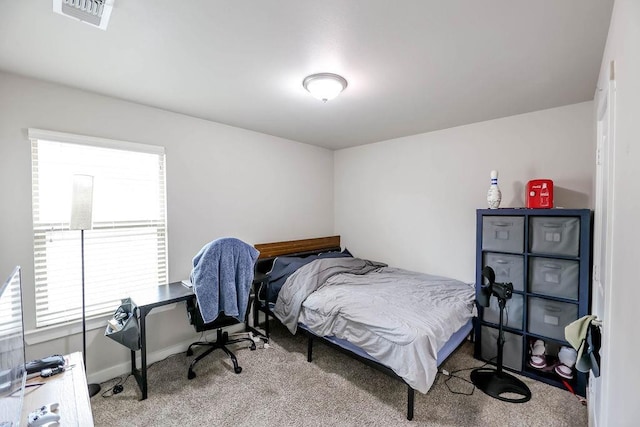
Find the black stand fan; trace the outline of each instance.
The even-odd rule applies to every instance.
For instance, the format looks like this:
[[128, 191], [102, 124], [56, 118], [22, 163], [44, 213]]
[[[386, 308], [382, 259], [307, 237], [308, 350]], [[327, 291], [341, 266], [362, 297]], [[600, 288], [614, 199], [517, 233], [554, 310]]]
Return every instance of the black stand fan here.
[[[485, 267], [482, 272], [483, 277], [487, 279], [489, 283], [481, 287], [481, 292], [478, 299], [480, 304], [488, 308], [491, 295], [495, 295], [498, 299], [500, 311], [499, 318], [499, 331], [497, 343], [497, 366], [495, 370], [490, 368], [477, 368], [471, 372], [470, 377], [473, 384], [479, 389], [490, 396], [503, 401], [514, 403], [523, 403], [529, 401], [531, 397], [531, 392], [527, 385], [517, 378], [503, 371], [503, 347], [505, 342], [503, 328], [503, 314], [507, 299], [512, 298], [513, 286], [511, 283], [495, 283], [495, 273], [491, 267]], [[522, 397], [512, 397], [509, 395], [518, 395]]]

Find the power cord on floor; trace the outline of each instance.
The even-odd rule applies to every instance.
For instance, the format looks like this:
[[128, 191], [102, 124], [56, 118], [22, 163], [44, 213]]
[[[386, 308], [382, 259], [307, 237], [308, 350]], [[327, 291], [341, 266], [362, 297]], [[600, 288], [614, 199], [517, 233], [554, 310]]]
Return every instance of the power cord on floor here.
[[[452, 394], [456, 394], [470, 396], [475, 392], [476, 386], [469, 380], [463, 377], [455, 374], [466, 371], [483, 368], [490, 364], [495, 358], [493, 358], [479, 367], [476, 366], [472, 367], [459, 369], [451, 371], [450, 372], [444, 369], [440, 369], [438, 373], [443, 375], [447, 377], [444, 381], [444, 383]], [[471, 385], [472, 387], [470, 392], [458, 391], [454, 390], [449, 384], [449, 381], [455, 378]]]
[[[124, 384], [132, 374], [130, 373], [125, 377], [120, 377], [116, 378], [116, 384], [108, 388], [102, 393], [102, 397], [106, 398], [111, 397], [116, 394], [118, 394], [124, 391]], [[183, 353], [176, 353], [178, 354], [173, 354], [166, 357], [162, 359], [152, 363], [147, 366], [147, 371], [156, 364], [178, 355], [185, 354]]]
[[[457, 373], [462, 372], [467, 370], [476, 369], [474, 368], [464, 368], [466, 369], [461, 369], [449, 372], [446, 370], [442, 369], [441, 373], [447, 377], [444, 381], [444, 383], [450, 392], [454, 394], [465, 395], [469, 396], [473, 394], [475, 390], [475, 386], [472, 382], [461, 376], [456, 375]], [[462, 381], [466, 383], [471, 384], [472, 387], [470, 392], [459, 391], [455, 390], [450, 386], [449, 382], [454, 378]]]
[[128, 374], [125, 378], [121, 377], [117, 378], [116, 382], [117, 383], [112, 386], [111, 387], [106, 389], [101, 395], [103, 398], [107, 398], [120, 393], [124, 390], [124, 384], [127, 380], [131, 374]]

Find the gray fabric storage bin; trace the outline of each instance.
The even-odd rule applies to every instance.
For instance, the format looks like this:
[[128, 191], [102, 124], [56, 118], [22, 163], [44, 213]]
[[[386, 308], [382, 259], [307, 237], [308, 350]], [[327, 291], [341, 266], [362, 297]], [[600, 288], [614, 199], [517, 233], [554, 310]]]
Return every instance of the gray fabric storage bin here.
[[580, 222], [579, 217], [550, 217], [542, 216], [538, 217], [532, 216], [530, 219], [530, 252], [545, 254], [550, 254], [570, 256], [579, 256], [579, 244]]
[[484, 253], [484, 266], [491, 266], [495, 273], [495, 282], [502, 283], [512, 283], [514, 290], [520, 291], [524, 291], [524, 260], [523, 256], [492, 253]]
[[534, 297], [528, 297], [528, 332], [558, 340], [565, 340], [564, 330], [566, 325], [578, 319], [578, 305], [570, 303], [563, 302]]
[[[523, 296], [520, 294], [513, 294], [511, 299], [507, 299], [503, 316], [504, 325], [516, 329], [522, 330], [523, 326]], [[498, 299], [491, 296], [490, 301], [490, 307], [483, 307], [483, 321], [499, 324], [499, 319], [500, 311]]]
[[137, 313], [139, 311], [137, 305], [129, 298], [121, 299], [121, 304], [116, 310], [113, 317], [115, 320], [118, 314], [123, 314], [124, 318], [119, 323], [119, 329], [115, 330], [108, 324], [106, 327], [104, 335], [125, 346], [134, 351], [139, 350], [141, 346], [140, 341], [140, 334]]
[[551, 296], [578, 300], [579, 282], [579, 261], [536, 257], [529, 257], [529, 291], [533, 293], [537, 293]]
[[523, 253], [524, 249], [524, 216], [483, 216], [482, 249], [502, 252], [517, 253]]
[[[503, 350], [503, 366], [518, 371], [522, 371], [522, 356], [523, 342], [522, 336], [508, 332], [504, 332], [504, 336], [505, 340]], [[497, 342], [499, 330], [498, 329], [485, 326], [481, 326], [481, 358], [487, 361], [497, 364], [497, 351], [498, 347]]]

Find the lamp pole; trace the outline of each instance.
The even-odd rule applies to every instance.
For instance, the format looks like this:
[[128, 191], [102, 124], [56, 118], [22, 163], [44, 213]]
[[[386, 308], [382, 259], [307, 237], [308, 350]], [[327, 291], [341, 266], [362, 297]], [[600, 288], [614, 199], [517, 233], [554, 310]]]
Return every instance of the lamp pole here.
[[[93, 177], [88, 175], [74, 175], [70, 226], [70, 230], [80, 230], [81, 234], [81, 277], [82, 299], [82, 326], [83, 352], [83, 363], [86, 371], [87, 367], [86, 350], [86, 313], [85, 290], [85, 267], [84, 244], [84, 231], [92, 228], [92, 212], [93, 190]], [[101, 388], [99, 384], [88, 384], [88, 391], [91, 398], [99, 392]]]
[[83, 344], [83, 362], [86, 370], [86, 331], [85, 298], [85, 274], [84, 251], [84, 229], [81, 229], [81, 274], [82, 296], [82, 322]]

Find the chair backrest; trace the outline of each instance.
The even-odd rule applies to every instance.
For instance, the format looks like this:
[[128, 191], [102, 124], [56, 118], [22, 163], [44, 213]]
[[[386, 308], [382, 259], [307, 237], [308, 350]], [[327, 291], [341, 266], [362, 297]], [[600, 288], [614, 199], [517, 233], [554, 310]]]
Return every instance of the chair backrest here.
[[194, 258], [191, 280], [199, 309], [198, 311], [205, 324], [213, 322], [222, 312], [227, 316], [234, 317], [240, 322], [244, 320], [248, 308], [249, 296], [254, 275], [254, 265], [259, 253], [254, 247], [236, 238], [221, 238], [213, 241], [204, 246]]

